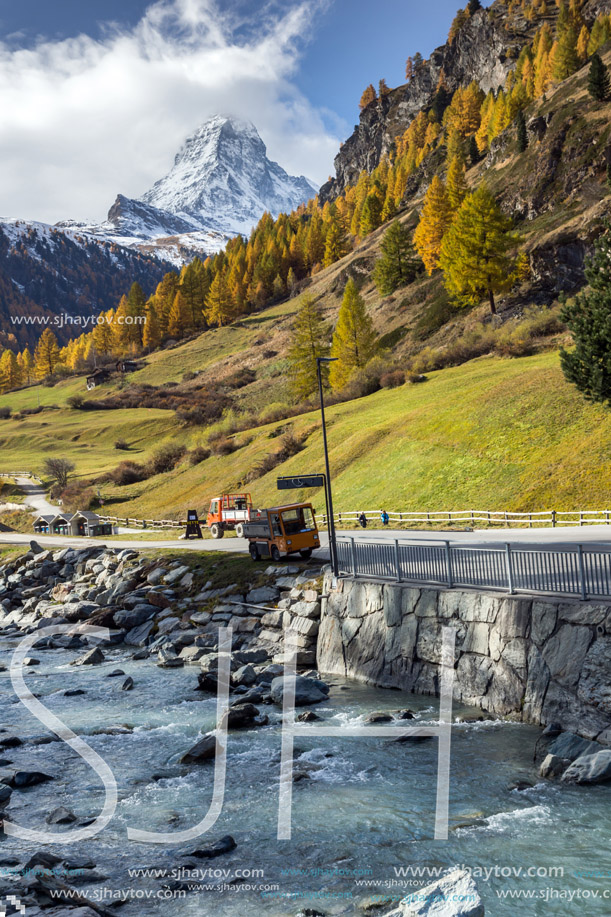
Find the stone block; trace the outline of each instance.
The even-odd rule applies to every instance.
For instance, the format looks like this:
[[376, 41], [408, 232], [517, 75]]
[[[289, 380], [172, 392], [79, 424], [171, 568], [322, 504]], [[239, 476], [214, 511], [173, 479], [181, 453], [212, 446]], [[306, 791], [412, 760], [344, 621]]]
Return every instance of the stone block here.
[[564, 624], [555, 635], [550, 638], [542, 649], [543, 656], [550, 670], [552, 679], [567, 688], [575, 687], [578, 682], [583, 663], [593, 638], [592, 631], [587, 627], [576, 626]]

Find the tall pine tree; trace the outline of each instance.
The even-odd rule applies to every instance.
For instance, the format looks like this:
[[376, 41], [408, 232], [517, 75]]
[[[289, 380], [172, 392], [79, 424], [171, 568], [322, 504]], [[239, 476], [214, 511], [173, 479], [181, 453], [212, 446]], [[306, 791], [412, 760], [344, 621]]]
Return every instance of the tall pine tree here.
[[443, 272], [446, 289], [460, 304], [477, 304], [484, 296], [488, 297], [492, 314], [496, 313], [495, 294], [510, 288], [514, 280], [517, 260], [511, 254], [518, 241], [517, 236], [511, 230], [511, 221], [503, 214], [494, 198], [484, 185], [465, 199], [442, 243], [440, 259], [440, 266]]
[[587, 290], [576, 297], [574, 302], [564, 307], [562, 317], [572, 331], [575, 344], [573, 351], [561, 350], [561, 364], [565, 377], [583, 393], [589, 400], [611, 403], [611, 224], [607, 223], [596, 244], [594, 257], [586, 264]]
[[426, 193], [422, 212], [419, 223], [414, 234], [414, 244], [422, 260], [429, 275], [438, 267], [442, 241], [445, 234], [451, 224], [452, 212], [445, 185], [439, 177], [435, 175]]
[[411, 242], [409, 231], [396, 219], [391, 224], [384, 235], [381, 245], [382, 256], [377, 262], [374, 269], [374, 278], [378, 291], [384, 296], [392, 294], [396, 289], [409, 283], [415, 276], [418, 270], [419, 262], [415, 255]]
[[516, 117], [517, 147], [519, 153], [523, 153], [528, 147], [528, 136], [525, 118], [523, 113], [520, 109]]
[[35, 374], [40, 379], [52, 374], [59, 361], [59, 348], [56, 336], [48, 327], [42, 333], [35, 350], [34, 357]]
[[[317, 358], [328, 356], [330, 347], [329, 343], [331, 331], [322, 314], [321, 307], [309, 293], [302, 297], [302, 303], [295, 320], [292, 341], [288, 355], [290, 370], [289, 370], [291, 389], [295, 398], [299, 400], [306, 399], [317, 390]], [[325, 365], [323, 369], [325, 381], [329, 368]]]
[[588, 89], [591, 96], [597, 101], [603, 102], [609, 98], [610, 94], [611, 84], [608, 69], [599, 54], [595, 53], [592, 57], [588, 80]]
[[330, 383], [334, 390], [342, 389], [357, 370], [365, 366], [372, 358], [376, 350], [377, 338], [371, 318], [367, 312], [364, 301], [354, 281], [351, 277], [346, 285], [332, 342], [331, 354], [336, 360], [330, 366]]

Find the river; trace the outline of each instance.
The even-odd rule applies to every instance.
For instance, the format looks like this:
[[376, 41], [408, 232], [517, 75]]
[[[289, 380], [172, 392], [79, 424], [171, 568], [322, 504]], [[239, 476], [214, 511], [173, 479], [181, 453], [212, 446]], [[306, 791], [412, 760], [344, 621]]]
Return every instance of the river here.
[[[295, 766], [316, 765], [293, 787], [292, 840], [277, 840], [280, 740], [280, 710], [262, 706], [271, 719], [268, 726], [230, 733], [225, 800], [220, 818], [207, 836], [182, 846], [136, 844], [127, 840], [127, 827], [161, 831], [181, 830], [201, 820], [211, 801], [214, 764], [184, 767], [177, 758], [215, 724], [216, 698], [195, 691], [197, 667], [161, 671], [151, 660], [134, 661], [124, 647], [105, 648], [106, 662], [96, 667], [70, 668], [78, 651], [37, 648], [34, 654], [42, 665], [27, 670], [28, 687], [110, 764], [119, 785], [119, 801], [113, 821], [96, 838], [77, 844], [57, 844], [49, 849], [71, 861], [89, 859], [96, 863], [96, 874], [85, 873], [78, 890], [108, 904], [124, 896], [121, 915], [294, 916], [305, 908], [328, 915], [357, 915], [373, 894], [389, 899], [378, 913], [386, 913], [396, 901], [431, 880], [428, 871], [463, 864], [476, 871], [478, 887], [488, 915], [611, 914], [611, 900], [601, 900], [610, 879], [584, 878], [579, 871], [608, 870], [611, 787], [569, 787], [539, 780], [532, 754], [540, 729], [507, 722], [458, 722], [452, 732], [449, 840], [433, 841], [437, 762], [437, 740], [397, 743], [384, 738], [296, 738]], [[11, 820], [27, 826], [70, 833], [71, 827], [51, 828], [43, 822], [47, 813], [62, 804], [82, 819], [92, 819], [101, 809], [104, 793], [95, 773], [62, 742], [34, 745], [31, 740], [46, 733], [15, 697], [7, 671], [0, 674], [3, 728], [29, 739], [23, 746], [0, 752], [12, 764], [53, 774], [54, 781], [13, 793], [8, 810]], [[329, 676], [330, 696], [316, 711], [328, 725], [356, 725], [370, 712], [412, 709], [418, 722], [435, 721], [437, 700], [369, 687]], [[236, 849], [215, 859], [194, 861], [184, 855], [229, 833], [237, 841]], [[183, 869], [196, 867], [207, 871], [203, 890], [183, 896], [171, 881]], [[40, 847], [5, 837], [0, 841], [0, 861], [11, 855], [25, 859]], [[106, 677], [118, 666], [136, 682], [133, 691], [121, 691], [122, 678]], [[2, 660], [7, 663], [18, 639], [3, 639]], [[549, 895], [524, 901], [498, 896], [519, 892]], [[135, 875], [134, 871], [168, 870], [167, 878]], [[473, 717], [478, 711], [454, 706], [456, 718]], [[115, 725], [131, 730], [117, 735], [95, 733]], [[67, 687], [85, 690], [81, 696], [65, 697]], [[524, 789], [509, 788], [519, 781], [534, 784]]]

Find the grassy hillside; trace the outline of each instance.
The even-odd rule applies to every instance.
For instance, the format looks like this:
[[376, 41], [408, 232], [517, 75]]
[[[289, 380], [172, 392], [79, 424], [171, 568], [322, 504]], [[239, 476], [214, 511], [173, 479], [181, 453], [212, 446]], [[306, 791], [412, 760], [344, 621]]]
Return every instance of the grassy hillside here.
[[[405, 510], [509, 509], [519, 511], [546, 509], [601, 508], [611, 503], [611, 413], [604, 406], [587, 404], [563, 379], [557, 353], [550, 352], [519, 359], [480, 358], [458, 367], [431, 373], [427, 382], [378, 392], [368, 397], [329, 408], [330, 453], [337, 509], [349, 510], [382, 507]], [[152, 518], [183, 516], [188, 506], [204, 510], [209, 499], [221, 490], [247, 486], [258, 506], [277, 502], [276, 475], [309, 472], [322, 469], [322, 442], [319, 415], [315, 412], [234, 435], [243, 446], [228, 456], [212, 456], [194, 467], [185, 462], [173, 471], [127, 487], [103, 484], [101, 488], [109, 513]], [[75, 462], [79, 475], [89, 476], [109, 468], [126, 455], [140, 461], [150, 455], [162, 441], [177, 437], [190, 447], [203, 440], [202, 433], [178, 428], [171, 412], [153, 411], [79, 412], [64, 408], [53, 413], [50, 425], [41, 429], [39, 416], [0, 424], [0, 443], [3, 465], [40, 468], [43, 456], [51, 449]], [[304, 450], [267, 474], [245, 485], [245, 478], [259, 460], [278, 449], [279, 435], [288, 428], [305, 437]], [[112, 446], [119, 430], [136, 442], [131, 453], [118, 453]], [[306, 495], [322, 510], [323, 494], [309, 491]]]
[[[598, 508], [611, 503], [608, 457], [611, 445], [611, 416], [606, 408], [587, 404], [563, 379], [555, 346], [568, 338], [550, 309], [559, 290], [571, 286], [584, 246], [589, 246], [610, 206], [603, 153], [611, 135], [611, 104], [596, 105], [585, 92], [586, 67], [528, 108], [527, 118], [540, 117], [546, 126], [538, 141], [532, 134], [527, 152], [517, 155], [513, 126], [495, 140], [489, 155], [467, 174], [472, 187], [485, 180], [508, 212], [515, 213], [533, 268], [532, 280], [499, 300], [500, 317], [492, 319], [486, 304], [464, 310], [450, 304], [439, 275], [424, 276], [389, 297], [380, 296], [371, 278], [385, 226], [363, 239], [350, 254], [301, 285], [322, 304], [329, 322], [334, 324], [347, 278], [356, 278], [381, 340], [383, 359], [389, 366], [424, 371], [430, 380], [422, 385], [407, 385], [334, 406], [329, 411], [331, 455], [337, 509], [454, 510], [468, 508], [520, 510]], [[46, 455], [61, 455], [73, 461], [80, 479], [97, 479], [126, 459], [145, 464], [164, 443], [177, 442], [189, 449], [207, 445], [210, 433], [224, 429], [239, 447], [230, 455], [213, 455], [194, 467], [187, 460], [170, 472], [127, 487], [100, 482], [107, 509], [113, 514], [152, 518], [183, 516], [187, 507], [203, 508], [221, 490], [248, 487], [258, 505], [277, 501], [276, 475], [322, 469], [321, 423], [315, 409], [290, 420], [277, 420], [292, 407], [287, 357], [294, 317], [301, 304], [299, 296], [146, 357], [144, 369], [87, 393], [83, 377], [66, 379], [53, 386], [38, 385], [0, 397], [14, 415], [0, 422], [0, 471], [41, 470]], [[232, 404], [224, 419], [208, 427], [182, 424], [172, 408], [142, 406], [146, 397], [195, 399], [208, 388], [222, 391]], [[278, 450], [283, 433], [289, 430], [304, 441], [303, 451], [268, 473], [246, 483], [259, 462]], [[427, 164], [398, 218], [412, 228], [430, 176]], [[507, 338], [524, 326], [523, 315], [535, 309], [524, 346]], [[129, 395], [132, 405], [109, 410], [96, 409], [96, 402]], [[67, 403], [77, 395], [87, 398], [89, 410], [76, 410]], [[252, 370], [244, 385], [232, 383], [232, 376], [244, 369]], [[119, 439], [129, 444], [128, 452], [114, 448]], [[322, 494], [307, 494], [322, 509]], [[510, 359], [498, 354], [533, 354]], [[243, 430], [236, 435], [236, 418]]]

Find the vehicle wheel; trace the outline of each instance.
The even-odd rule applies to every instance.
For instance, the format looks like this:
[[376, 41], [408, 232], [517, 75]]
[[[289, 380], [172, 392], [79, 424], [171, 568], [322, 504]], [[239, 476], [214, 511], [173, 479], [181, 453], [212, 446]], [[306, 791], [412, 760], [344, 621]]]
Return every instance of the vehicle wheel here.
[[271, 559], [275, 562], [276, 562], [280, 561], [281, 557], [280, 551], [276, 545], [272, 545], [270, 555], [271, 553]]
[[258, 549], [257, 544], [251, 541], [249, 549], [250, 555], [253, 561], [259, 561], [260, 557]]
[[244, 536], [244, 527], [243, 523], [240, 523], [236, 525], [235, 532], [237, 537], [239, 538], [243, 538]]
[[300, 550], [299, 554], [302, 558], [306, 560], [310, 558], [312, 555], [312, 551], [311, 547], [306, 549]]
[[221, 539], [224, 535], [224, 531], [222, 527], [218, 524], [213, 524], [210, 529], [211, 534], [214, 539]]

